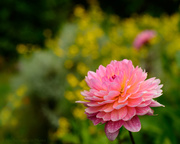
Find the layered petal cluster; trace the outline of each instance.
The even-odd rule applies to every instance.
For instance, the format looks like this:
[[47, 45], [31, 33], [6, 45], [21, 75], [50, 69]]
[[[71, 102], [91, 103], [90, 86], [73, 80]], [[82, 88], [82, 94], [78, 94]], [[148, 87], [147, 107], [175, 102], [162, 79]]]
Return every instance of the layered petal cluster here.
[[133, 43], [133, 45], [136, 49], [140, 49], [144, 44], [148, 42], [153, 38], [156, 36], [156, 32], [152, 30], [146, 30], [144, 31], [139, 34], [138, 34]]
[[138, 132], [141, 128], [141, 124], [138, 116], [145, 115], [153, 115], [153, 110], [149, 107], [155, 107], [164, 106], [159, 103], [153, 99], [158, 97], [163, 94], [161, 89], [163, 85], [159, 85], [161, 80], [153, 78], [147, 79], [147, 73], [137, 66], [136, 69], [130, 60], [125, 59], [121, 61], [113, 61], [105, 67], [100, 65], [96, 72], [89, 71], [85, 79], [90, 89], [89, 91], [84, 91], [81, 93], [86, 101], [76, 101], [79, 103], [83, 103], [86, 107], [85, 112], [88, 118], [96, 125], [100, 123], [105, 123], [105, 132], [108, 139], [112, 141], [116, 138], [119, 132], [119, 129], [123, 126], [128, 130], [132, 132]]

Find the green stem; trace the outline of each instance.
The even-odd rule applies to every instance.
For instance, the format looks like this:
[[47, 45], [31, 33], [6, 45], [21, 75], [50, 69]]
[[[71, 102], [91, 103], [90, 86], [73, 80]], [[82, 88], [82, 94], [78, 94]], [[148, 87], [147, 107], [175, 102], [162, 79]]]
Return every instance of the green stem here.
[[135, 141], [134, 141], [132, 133], [129, 131], [129, 133], [132, 144], [135, 144]]

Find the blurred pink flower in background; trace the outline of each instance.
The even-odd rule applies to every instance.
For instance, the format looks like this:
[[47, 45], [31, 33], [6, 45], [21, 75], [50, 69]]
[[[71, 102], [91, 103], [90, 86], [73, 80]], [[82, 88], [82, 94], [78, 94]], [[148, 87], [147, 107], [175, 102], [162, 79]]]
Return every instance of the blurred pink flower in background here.
[[152, 30], [146, 30], [137, 35], [133, 43], [133, 45], [136, 49], [140, 49], [143, 45], [147, 43], [153, 38], [156, 36], [156, 32]]
[[153, 110], [149, 107], [155, 107], [164, 106], [152, 99], [158, 97], [163, 94], [161, 89], [163, 85], [159, 85], [161, 80], [152, 78], [145, 80], [147, 77], [147, 73], [137, 66], [135, 69], [130, 60], [125, 59], [121, 61], [113, 61], [105, 67], [101, 65], [99, 67], [96, 71], [96, 73], [91, 71], [88, 72], [88, 76], [84, 77], [90, 89], [89, 91], [84, 91], [81, 93], [87, 101], [77, 101], [77, 103], [83, 103], [86, 107], [85, 112], [88, 118], [96, 125], [100, 123], [105, 123], [105, 132], [108, 139], [112, 141], [118, 136], [119, 130], [123, 125], [128, 131], [134, 132], [138, 132], [141, 128], [141, 124], [138, 115], [153, 115]]

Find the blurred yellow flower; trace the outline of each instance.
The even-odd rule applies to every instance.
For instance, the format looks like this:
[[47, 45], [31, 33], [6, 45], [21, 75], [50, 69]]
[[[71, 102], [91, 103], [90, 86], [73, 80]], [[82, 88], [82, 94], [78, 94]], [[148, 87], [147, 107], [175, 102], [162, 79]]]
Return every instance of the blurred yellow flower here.
[[76, 119], [77, 118], [81, 120], [85, 120], [86, 119], [86, 115], [84, 113], [84, 109], [82, 108], [77, 108], [77, 107], [73, 109], [73, 115]]
[[79, 82], [77, 78], [76, 78], [74, 74], [70, 73], [71, 74], [68, 74], [66, 78], [67, 78], [67, 80], [70, 85], [70, 86], [75, 87], [77, 86]]
[[79, 89], [75, 91], [76, 96], [76, 100], [84, 100], [84, 98], [81, 94], [81, 90]]
[[77, 72], [83, 75], [86, 75], [89, 69], [86, 65], [85, 63], [81, 62], [80, 61], [77, 65]]
[[77, 5], [74, 10], [74, 15], [77, 17], [81, 17], [85, 14], [85, 10], [84, 10], [83, 6], [79, 5]]
[[18, 44], [16, 47], [17, 52], [20, 54], [24, 54], [28, 52], [28, 47], [26, 45], [22, 44]]
[[65, 68], [67, 69], [71, 69], [73, 67], [74, 63], [73, 61], [69, 59], [70, 60], [66, 60], [64, 64]]
[[16, 91], [16, 95], [20, 97], [24, 96], [25, 92], [26, 94], [27, 88], [25, 85], [23, 85], [19, 87]]
[[79, 34], [76, 38], [76, 41], [77, 45], [81, 46], [82, 44], [83, 46], [84, 41], [84, 37], [83, 36]]
[[1, 110], [0, 117], [0, 121], [2, 125], [3, 125], [7, 124], [9, 119], [11, 115], [11, 112], [9, 108], [5, 107]]
[[59, 127], [55, 134], [57, 137], [61, 138], [66, 134], [69, 132], [69, 127], [70, 125], [67, 119], [68, 118], [62, 117], [58, 120], [59, 126]]
[[63, 117], [62, 117], [60, 118], [59, 118], [58, 122], [60, 127], [63, 128], [69, 128], [69, 123], [67, 118]]
[[76, 100], [75, 93], [74, 95], [72, 91], [65, 91], [64, 95], [67, 100], [75, 102], [74, 101]]
[[82, 89], [89, 90], [89, 88], [86, 83], [85, 80], [86, 79], [82, 80], [79, 84], [79, 85]]
[[88, 128], [88, 129], [90, 133], [91, 134], [95, 134], [96, 132], [96, 127], [94, 125], [90, 125]]
[[10, 125], [14, 127], [17, 126], [18, 122], [19, 121], [15, 118], [12, 118], [10, 122]]
[[56, 56], [62, 57], [64, 53], [62, 49], [58, 47], [56, 48], [54, 48], [53, 51]]
[[79, 48], [75, 45], [73, 45], [69, 47], [68, 54], [69, 57], [73, 57], [77, 55], [79, 51]]
[[21, 100], [17, 100], [13, 101], [12, 105], [13, 105], [14, 108], [19, 108], [21, 105]]

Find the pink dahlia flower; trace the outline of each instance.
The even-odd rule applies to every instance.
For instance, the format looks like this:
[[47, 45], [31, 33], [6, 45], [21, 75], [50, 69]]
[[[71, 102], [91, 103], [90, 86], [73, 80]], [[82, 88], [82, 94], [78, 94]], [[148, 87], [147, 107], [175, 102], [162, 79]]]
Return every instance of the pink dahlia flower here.
[[163, 94], [161, 89], [163, 85], [159, 85], [161, 80], [152, 78], [145, 80], [147, 77], [147, 73], [137, 66], [135, 69], [130, 60], [125, 59], [122, 61], [113, 61], [105, 67], [101, 65], [99, 67], [96, 71], [96, 73], [91, 71], [88, 72], [88, 76], [84, 77], [90, 89], [89, 91], [84, 91], [81, 93], [87, 101], [76, 101], [79, 103], [83, 103], [86, 107], [85, 112], [88, 118], [96, 125], [100, 123], [105, 123], [105, 132], [108, 139], [112, 141], [116, 138], [119, 132], [119, 129], [123, 126], [128, 130], [132, 132], [138, 132], [141, 128], [141, 124], [138, 116], [147, 115], [153, 115], [153, 110], [149, 107], [155, 107], [164, 106], [159, 103], [153, 99], [158, 97]]
[[140, 49], [144, 44], [149, 42], [150, 40], [156, 36], [156, 32], [152, 30], [146, 30], [144, 31], [137, 35], [137, 36], [134, 41], [133, 45], [136, 49]]

